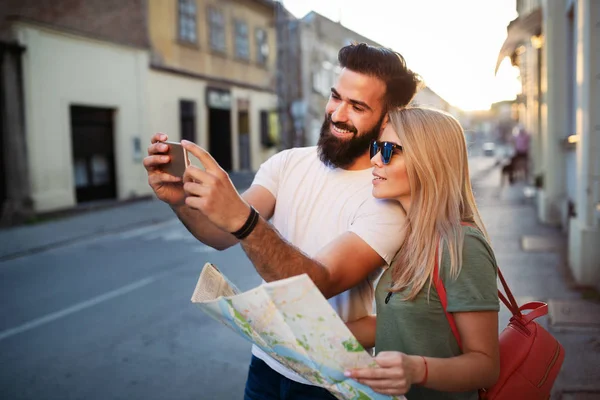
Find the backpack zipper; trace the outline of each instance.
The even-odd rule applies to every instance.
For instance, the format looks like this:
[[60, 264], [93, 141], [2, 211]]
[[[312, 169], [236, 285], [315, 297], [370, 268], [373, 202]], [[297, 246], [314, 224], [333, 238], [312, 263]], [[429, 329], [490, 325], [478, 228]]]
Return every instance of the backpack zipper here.
[[560, 345], [561, 344], [557, 343], [555, 353], [551, 362], [548, 366], [544, 375], [542, 379], [538, 384], [537, 387], [540, 388], [545, 382], [546, 381], [550, 371], [555, 364], [559, 356], [560, 352]]

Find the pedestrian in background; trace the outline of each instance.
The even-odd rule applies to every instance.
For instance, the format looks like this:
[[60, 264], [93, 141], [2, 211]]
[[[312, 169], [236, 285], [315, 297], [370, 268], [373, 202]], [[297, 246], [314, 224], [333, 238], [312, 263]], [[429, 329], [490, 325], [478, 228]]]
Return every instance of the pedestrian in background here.
[[523, 126], [517, 126], [515, 129], [516, 131], [513, 137], [513, 142], [515, 153], [513, 159], [513, 174], [516, 172], [522, 172], [525, 181], [527, 181], [529, 173], [528, 172], [529, 159], [530, 143], [531, 139], [529, 134]]

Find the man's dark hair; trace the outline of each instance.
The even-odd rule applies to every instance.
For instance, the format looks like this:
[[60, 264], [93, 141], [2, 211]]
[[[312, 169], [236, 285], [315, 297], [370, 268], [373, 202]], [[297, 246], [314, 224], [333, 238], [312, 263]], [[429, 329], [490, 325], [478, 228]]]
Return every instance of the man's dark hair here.
[[420, 76], [407, 68], [406, 63], [402, 55], [388, 48], [378, 47], [371, 46], [365, 43], [353, 43], [340, 49], [338, 56], [338, 60], [342, 68], [346, 68], [355, 72], [381, 79], [386, 85], [386, 91], [384, 99], [384, 104], [387, 111], [399, 107], [403, 107], [408, 105], [416, 93], [421, 83]]

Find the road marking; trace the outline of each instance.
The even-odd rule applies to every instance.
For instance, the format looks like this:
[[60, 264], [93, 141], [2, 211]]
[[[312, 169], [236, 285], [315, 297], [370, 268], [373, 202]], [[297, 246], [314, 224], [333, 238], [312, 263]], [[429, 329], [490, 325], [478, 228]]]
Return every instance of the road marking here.
[[[3, 255], [0, 254], [0, 268], [4, 262], [51, 250], [80, 246], [106, 239], [116, 238], [118, 240], [131, 240], [139, 238], [146, 241], [155, 240], [198, 242], [198, 240], [176, 219], [170, 219], [165, 221], [148, 224], [144, 224], [138, 227], [131, 227], [123, 231], [112, 230], [96, 233], [92, 235], [85, 235], [75, 238], [48, 244], [37, 247]], [[207, 247], [199, 252], [211, 252], [216, 250]]]
[[169, 218], [168, 220], [144, 222], [131, 225], [127, 227], [119, 227], [102, 231], [96, 231], [78, 236], [52, 242], [16, 251], [12, 253], [0, 254], [0, 263], [28, 256], [35, 254], [75, 245], [79, 245], [95, 241], [104, 238], [125, 233], [131, 231], [136, 231], [140, 229], [144, 229], [155, 230], [157, 226], [168, 225], [177, 219]]
[[0, 341], [21, 333], [25, 332], [49, 323], [65, 317], [72, 314], [123, 295], [144, 287], [167, 275], [167, 273], [161, 273], [151, 277], [145, 278], [133, 283], [114, 290], [64, 309], [33, 320], [19, 326], [0, 332]]
[[175, 225], [175, 222], [180, 222], [177, 220], [170, 220], [147, 226], [145, 226], [123, 232], [118, 234], [118, 239], [126, 240], [136, 238], [143, 235], [159, 230], [169, 227], [169, 225]]

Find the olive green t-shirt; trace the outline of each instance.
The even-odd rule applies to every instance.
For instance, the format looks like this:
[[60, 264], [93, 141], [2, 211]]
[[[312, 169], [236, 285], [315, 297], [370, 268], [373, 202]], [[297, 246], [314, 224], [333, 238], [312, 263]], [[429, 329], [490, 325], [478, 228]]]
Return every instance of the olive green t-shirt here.
[[[385, 301], [391, 282], [391, 267], [384, 272], [378, 283], [376, 290], [377, 324], [375, 353], [386, 351], [398, 351], [410, 355], [418, 355], [441, 358], [447, 358], [460, 355], [461, 351], [449, 325], [434, 285], [429, 289], [429, 280], [414, 300], [410, 301], [403, 300], [403, 292], [394, 293], [386, 305]], [[464, 226], [463, 264], [458, 277], [454, 279], [450, 277], [450, 255], [446, 246], [443, 251], [440, 274], [447, 292], [447, 311], [452, 312], [489, 311], [499, 311], [499, 301], [497, 293], [497, 265], [493, 252], [482, 233], [475, 228]], [[441, 392], [414, 385], [406, 395], [409, 400], [422, 399], [478, 399], [477, 391], [458, 393]]]

